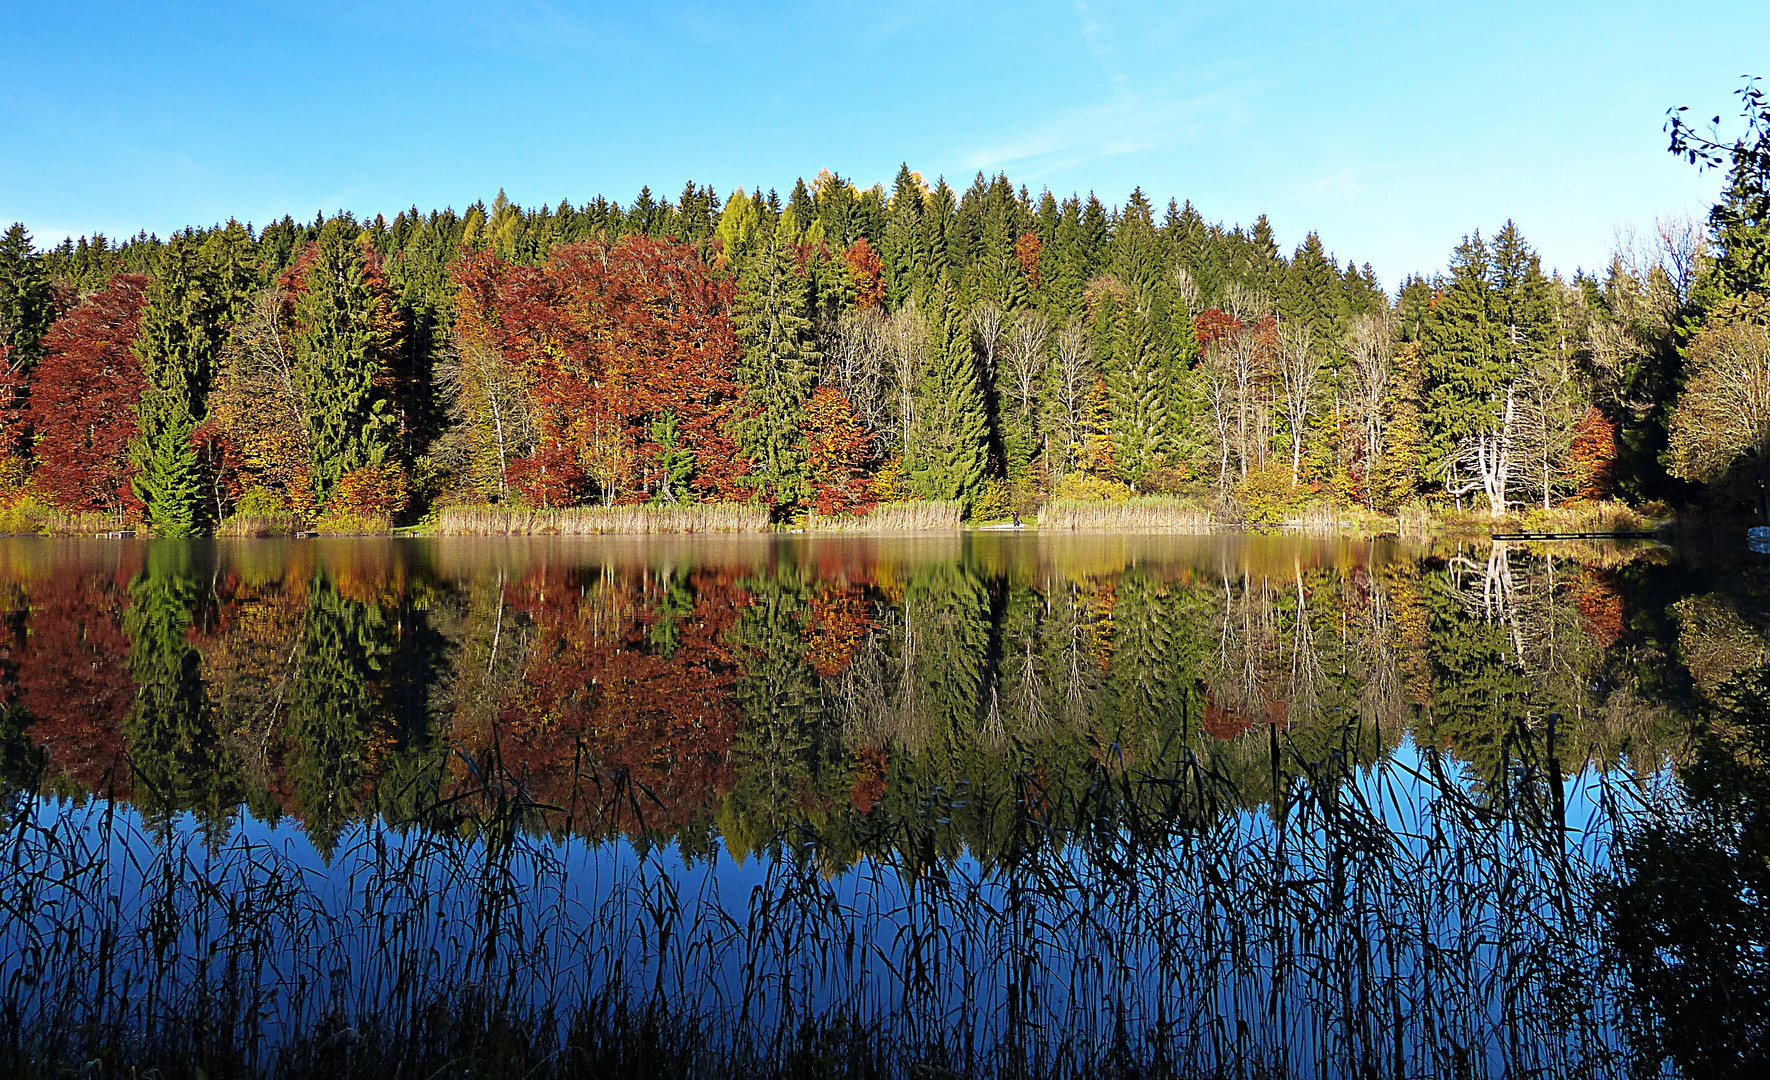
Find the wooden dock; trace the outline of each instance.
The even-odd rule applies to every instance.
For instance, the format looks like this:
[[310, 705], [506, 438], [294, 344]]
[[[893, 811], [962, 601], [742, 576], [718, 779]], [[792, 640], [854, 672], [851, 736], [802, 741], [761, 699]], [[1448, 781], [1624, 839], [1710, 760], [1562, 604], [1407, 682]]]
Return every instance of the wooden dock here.
[[1491, 539], [1513, 541], [1596, 539], [1653, 539], [1657, 534], [1650, 531], [1624, 531], [1620, 532], [1549, 532], [1537, 533], [1523, 532], [1491, 534]]

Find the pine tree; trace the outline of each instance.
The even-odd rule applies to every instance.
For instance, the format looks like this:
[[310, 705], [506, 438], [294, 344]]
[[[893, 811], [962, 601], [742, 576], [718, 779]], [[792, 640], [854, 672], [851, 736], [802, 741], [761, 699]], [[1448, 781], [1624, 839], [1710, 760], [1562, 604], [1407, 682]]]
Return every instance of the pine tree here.
[[1165, 368], [1150, 330], [1148, 319], [1132, 296], [1110, 300], [1110, 310], [1100, 314], [1111, 328], [1108, 375], [1112, 406], [1110, 429], [1114, 461], [1120, 474], [1136, 491], [1158, 464], [1168, 445], [1168, 388]]
[[936, 291], [931, 316], [934, 338], [928, 369], [918, 390], [916, 438], [908, 471], [917, 492], [927, 499], [958, 501], [967, 509], [985, 481], [988, 462], [988, 420], [972, 347], [968, 314], [958, 305], [947, 287]]
[[1429, 480], [1443, 479], [1450, 459], [1466, 438], [1493, 430], [1500, 420], [1501, 398], [1514, 373], [1510, 367], [1504, 327], [1495, 320], [1492, 257], [1478, 232], [1457, 246], [1451, 258], [1451, 279], [1443, 285], [1440, 297], [1422, 321], [1422, 425], [1425, 438], [1423, 471]]
[[137, 804], [152, 817], [192, 808], [208, 823], [222, 823], [241, 801], [237, 775], [217, 728], [213, 706], [202, 676], [202, 655], [187, 637], [200, 593], [188, 543], [155, 541], [149, 545], [145, 570], [131, 582], [123, 622], [130, 641], [128, 668], [137, 688], [134, 704], [124, 724]]
[[191, 441], [203, 411], [203, 398], [225, 335], [223, 299], [214, 295], [211, 276], [203, 272], [195, 236], [184, 232], [173, 237], [162, 252], [158, 272], [148, 290], [133, 350], [141, 365], [144, 387], [137, 409], [137, 434], [130, 447], [134, 491], [144, 504], [147, 521], [158, 536], [187, 536], [197, 528], [200, 487], [198, 454]]
[[820, 358], [808, 312], [807, 283], [796, 265], [796, 219], [790, 208], [781, 217], [769, 242], [755, 254], [741, 276], [735, 321], [743, 353], [738, 369], [739, 400], [731, 433], [752, 464], [747, 481], [765, 502], [775, 507], [795, 505], [804, 499], [807, 484], [799, 439], [805, 404]]
[[54, 299], [42, 257], [34, 251], [30, 235], [21, 223], [13, 223], [0, 240], [0, 361], [17, 374], [27, 373], [42, 356], [41, 339], [56, 319]]
[[346, 218], [326, 221], [299, 278], [295, 312], [293, 382], [304, 403], [311, 453], [311, 480], [316, 501], [324, 506], [339, 478], [354, 469], [391, 464], [397, 453], [398, 422], [382, 387], [397, 338], [397, 325], [376, 260], [364, 248]]

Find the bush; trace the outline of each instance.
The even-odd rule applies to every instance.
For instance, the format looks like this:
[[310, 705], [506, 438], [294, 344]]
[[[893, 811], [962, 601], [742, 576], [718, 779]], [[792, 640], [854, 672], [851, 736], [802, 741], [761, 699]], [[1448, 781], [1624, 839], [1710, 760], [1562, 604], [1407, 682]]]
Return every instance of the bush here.
[[1000, 480], [993, 479], [987, 482], [972, 501], [969, 515], [971, 520], [977, 522], [986, 522], [1006, 519], [1012, 511], [1013, 505], [1011, 494], [1007, 486]]
[[1313, 493], [1308, 486], [1293, 483], [1289, 464], [1274, 462], [1262, 468], [1251, 471], [1236, 488], [1234, 499], [1247, 525], [1258, 528], [1276, 527], [1301, 510]]
[[345, 472], [339, 479], [328, 503], [326, 517], [364, 521], [393, 519], [405, 510], [410, 499], [405, 470], [399, 464], [384, 464], [379, 466], [365, 466]]
[[1122, 502], [1130, 498], [1132, 494], [1129, 487], [1119, 482], [1084, 473], [1066, 474], [1059, 482], [1055, 494], [1056, 500], [1082, 502]]

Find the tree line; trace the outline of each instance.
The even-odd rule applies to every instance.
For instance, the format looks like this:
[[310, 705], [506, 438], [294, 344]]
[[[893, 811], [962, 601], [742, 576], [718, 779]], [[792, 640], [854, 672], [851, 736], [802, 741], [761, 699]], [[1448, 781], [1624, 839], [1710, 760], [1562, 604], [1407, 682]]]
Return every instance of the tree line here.
[[1577, 499], [1756, 501], [1770, 463], [1770, 229], [1760, 124], [1732, 156], [1725, 193], [1707, 224], [1665, 219], [1594, 273], [1550, 274], [1515, 224], [1465, 236], [1442, 273], [1410, 276], [1388, 293], [1367, 265], [1339, 261], [1313, 232], [1286, 256], [1263, 216], [1248, 228], [1210, 223], [1188, 202], [1157, 209], [1139, 188], [1116, 207], [978, 176], [963, 193], [902, 167], [889, 191], [824, 172], [780, 195], [688, 185], [679, 197], [522, 208], [504, 197], [456, 211], [186, 229], [167, 239], [86, 237], [39, 252], [21, 224], [0, 239], [0, 488], [65, 510], [129, 517], [169, 536], [214, 529], [235, 514], [286, 513], [306, 522], [409, 519], [442, 502], [494, 502], [546, 506], [757, 499], [779, 514], [861, 512], [878, 501], [951, 499], [980, 519], [1062, 498], [1188, 497], [1257, 515], [1321, 500], [1386, 512], [1421, 501], [1501, 512]]

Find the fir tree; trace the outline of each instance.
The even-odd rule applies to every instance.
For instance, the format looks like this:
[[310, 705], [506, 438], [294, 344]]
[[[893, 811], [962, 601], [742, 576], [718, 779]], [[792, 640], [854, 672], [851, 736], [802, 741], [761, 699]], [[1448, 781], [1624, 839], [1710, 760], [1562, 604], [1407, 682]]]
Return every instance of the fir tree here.
[[931, 319], [934, 332], [929, 365], [917, 395], [917, 435], [908, 472], [918, 493], [929, 499], [958, 501], [967, 509], [987, 478], [989, 425], [983, 394], [978, 379], [967, 314], [953, 299], [950, 289], [942, 288], [935, 295]]
[[798, 434], [804, 418], [804, 407], [820, 358], [807, 308], [807, 284], [797, 267], [795, 218], [790, 208], [781, 217], [768, 244], [758, 251], [741, 276], [735, 321], [743, 351], [738, 370], [739, 402], [732, 434], [752, 464], [747, 481], [764, 501], [776, 507], [801, 503], [807, 489]]
[[391, 463], [397, 452], [398, 422], [382, 387], [388, 368], [388, 358], [397, 342], [397, 325], [377, 267], [345, 218], [334, 218], [324, 224], [301, 279], [295, 310], [293, 382], [303, 401], [311, 451], [311, 477], [315, 498], [323, 506], [341, 475], [355, 469]]
[[226, 298], [215, 295], [213, 275], [204, 272], [195, 236], [185, 233], [174, 236], [163, 251], [157, 276], [149, 287], [132, 351], [141, 364], [144, 386], [137, 410], [137, 434], [130, 447], [134, 490], [144, 505], [148, 522], [157, 536], [185, 536], [196, 530], [200, 495], [199, 461], [191, 439], [203, 415], [203, 399], [225, 336]]
[[130, 602], [123, 615], [124, 628], [130, 639], [129, 670], [137, 689], [134, 705], [124, 723], [136, 801], [151, 818], [193, 808], [206, 823], [222, 823], [240, 802], [235, 772], [225, 752], [202, 676], [202, 655], [187, 637], [200, 594], [187, 542], [157, 540], [149, 545], [146, 569], [129, 585]]
[[41, 339], [56, 319], [54, 298], [41, 256], [34, 251], [30, 235], [21, 223], [13, 223], [0, 239], [0, 360], [15, 373], [28, 373], [43, 356]]
[[1140, 310], [1133, 297], [1113, 298], [1103, 320], [1111, 328], [1108, 376], [1113, 409], [1110, 424], [1113, 458], [1120, 474], [1136, 491], [1157, 465], [1168, 444], [1168, 375], [1151, 333], [1146, 313]]
[[1431, 480], [1443, 479], [1450, 458], [1467, 437], [1493, 430], [1499, 419], [1503, 390], [1513, 377], [1503, 327], [1495, 322], [1492, 258], [1478, 232], [1457, 246], [1451, 258], [1451, 277], [1422, 323], [1422, 425], [1425, 437], [1424, 473]]

